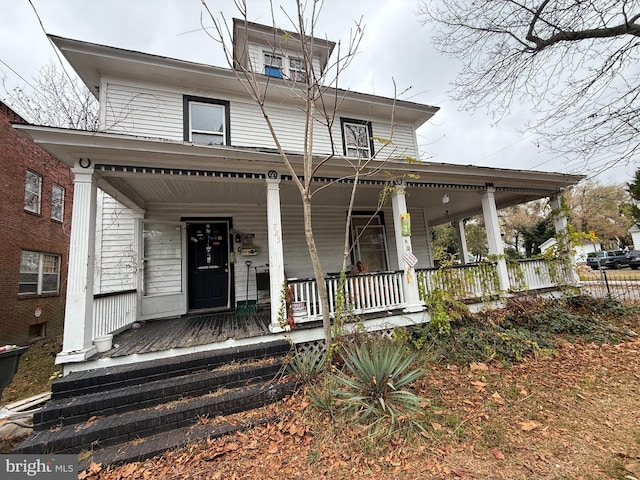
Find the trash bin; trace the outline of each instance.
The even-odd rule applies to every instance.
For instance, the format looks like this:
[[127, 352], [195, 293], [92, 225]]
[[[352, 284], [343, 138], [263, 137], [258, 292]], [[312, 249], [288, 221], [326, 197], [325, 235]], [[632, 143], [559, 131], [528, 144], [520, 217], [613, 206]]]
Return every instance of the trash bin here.
[[20, 356], [28, 350], [28, 347], [6, 346], [0, 348], [3, 349], [0, 353], [0, 397], [1, 399], [4, 388], [10, 384], [14, 375], [17, 371]]

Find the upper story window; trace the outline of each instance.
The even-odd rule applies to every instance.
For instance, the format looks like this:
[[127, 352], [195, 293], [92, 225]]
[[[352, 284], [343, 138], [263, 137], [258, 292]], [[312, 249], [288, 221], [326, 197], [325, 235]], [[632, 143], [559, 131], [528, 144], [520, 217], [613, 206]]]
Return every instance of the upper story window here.
[[60, 256], [41, 252], [23, 250], [21, 253], [21, 259], [19, 277], [19, 294], [55, 294], [59, 293], [60, 274]]
[[366, 158], [372, 158], [373, 154], [373, 140], [371, 122], [365, 121], [346, 119], [341, 119], [344, 153], [347, 157]]
[[184, 140], [199, 144], [208, 145], [230, 145], [229, 119], [229, 102], [225, 101], [196, 97], [184, 96]]
[[51, 207], [51, 218], [56, 221], [63, 222], [64, 218], [64, 202], [65, 188], [57, 184], [52, 184]]
[[306, 73], [304, 61], [303, 59], [293, 57], [289, 57], [289, 77], [292, 81], [299, 82], [306, 82]]
[[264, 74], [273, 77], [279, 78], [283, 78], [283, 57], [271, 54], [272, 53], [264, 53]]
[[25, 193], [24, 198], [24, 209], [33, 213], [40, 214], [41, 202], [42, 176], [31, 171], [27, 171], [26, 174]]
[[302, 58], [294, 57], [285, 57], [266, 52], [264, 52], [264, 74], [271, 77], [280, 78], [286, 78], [295, 82], [302, 82], [306, 81], [306, 73], [304, 61]]

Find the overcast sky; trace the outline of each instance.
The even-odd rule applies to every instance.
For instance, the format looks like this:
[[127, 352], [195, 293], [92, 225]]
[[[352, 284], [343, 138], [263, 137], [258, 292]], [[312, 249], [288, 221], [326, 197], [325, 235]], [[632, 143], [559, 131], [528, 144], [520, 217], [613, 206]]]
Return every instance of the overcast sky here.
[[[316, 31], [316, 36], [326, 36], [329, 40], [347, 42], [355, 21], [362, 17], [366, 31], [357, 57], [341, 80], [340, 88], [393, 97], [393, 78], [399, 91], [411, 87], [401, 98], [442, 108], [431, 121], [418, 131], [421, 159], [430, 161], [507, 168], [589, 174], [579, 164], [565, 165], [563, 160], [539, 150], [535, 136], [523, 130], [531, 114], [525, 106], [517, 106], [510, 117], [493, 127], [485, 111], [463, 112], [448, 97], [449, 82], [455, 77], [459, 64], [435, 51], [431, 44], [428, 26], [422, 25], [416, 13], [418, 0], [326, 0]], [[27, 0], [0, 0], [0, 71], [6, 75], [6, 84], [24, 86], [24, 82], [11, 69], [30, 82], [42, 67], [56, 55], [44, 32], [69, 38], [169, 57], [226, 67], [220, 47], [200, 29], [200, 16], [203, 9], [199, 0], [32, 0], [45, 30]], [[250, 21], [271, 25], [267, 0], [248, 0]], [[618, 167], [596, 177], [602, 183], [631, 181], [636, 167]], [[238, 15], [232, 0], [211, 0], [207, 3], [213, 12], [223, 12], [228, 20]], [[278, 8], [276, 20], [281, 27], [288, 28], [290, 24]], [[276, 2], [293, 13], [291, 0]]]

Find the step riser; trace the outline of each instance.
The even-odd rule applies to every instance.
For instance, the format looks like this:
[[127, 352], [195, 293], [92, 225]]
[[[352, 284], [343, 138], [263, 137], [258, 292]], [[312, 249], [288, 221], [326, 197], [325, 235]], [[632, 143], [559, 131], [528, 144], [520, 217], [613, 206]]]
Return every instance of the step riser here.
[[73, 373], [52, 384], [52, 399], [75, 397], [81, 395], [109, 391], [116, 388], [154, 381], [192, 373], [202, 370], [209, 370], [230, 363], [252, 359], [263, 359], [287, 355], [291, 346], [286, 342], [274, 342], [260, 346], [250, 346], [224, 349], [212, 352], [205, 352], [162, 360], [142, 362], [126, 366], [109, 368], [109, 376], [101, 375], [96, 371], [79, 372]]
[[86, 421], [93, 416], [106, 416], [150, 407], [184, 398], [207, 394], [223, 387], [232, 388], [251, 385], [271, 380], [281, 373], [283, 368], [281, 360], [269, 365], [247, 367], [225, 372], [205, 372], [188, 376], [173, 382], [153, 382], [148, 385], [124, 388], [121, 392], [116, 390], [108, 394], [93, 394], [71, 400], [66, 399], [49, 402], [42, 410], [34, 415], [34, 427], [36, 431], [45, 430], [58, 425], [69, 425]]
[[[277, 401], [294, 391], [294, 383], [278, 383], [279, 376], [283, 373], [283, 358], [289, 353], [290, 345], [282, 341], [267, 344], [232, 348], [122, 366], [73, 373], [54, 384], [52, 399], [34, 418], [36, 432], [15, 449], [15, 453], [77, 453], [105, 448], [111, 451], [132, 447], [141, 450], [161, 444], [174, 433], [182, 438], [182, 432], [204, 431], [208, 424], [197, 426], [199, 418], [233, 414], [258, 408]], [[266, 358], [269, 362], [258, 362]], [[129, 447], [120, 444], [128, 442]]]
[[108, 422], [103, 425], [96, 421], [94, 425], [85, 426], [83, 433], [82, 427], [77, 427], [74, 432], [60, 430], [60, 436], [51, 438], [44, 442], [38, 442], [38, 438], [33, 438], [32, 444], [28, 444], [29, 439], [13, 451], [20, 454], [39, 453], [78, 453], [84, 450], [88, 450], [95, 446], [107, 446], [142, 438], [157, 433], [196, 424], [199, 416], [210, 416], [227, 415], [257, 408], [273, 403], [293, 392], [295, 385], [291, 383], [285, 384], [276, 384], [266, 389], [254, 389], [242, 391], [242, 395], [234, 394], [224, 394], [210, 402], [205, 402], [201, 405], [170, 411], [163, 413], [154, 411], [142, 412], [138, 415], [133, 414], [129, 422], [112, 426]]

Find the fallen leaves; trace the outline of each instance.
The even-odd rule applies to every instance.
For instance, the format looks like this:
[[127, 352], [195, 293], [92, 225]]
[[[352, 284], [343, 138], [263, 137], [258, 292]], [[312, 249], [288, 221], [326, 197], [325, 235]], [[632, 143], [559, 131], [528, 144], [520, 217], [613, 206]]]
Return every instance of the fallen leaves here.
[[519, 425], [521, 430], [524, 431], [531, 431], [536, 429], [541, 426], [538, 422], [531, 420], [525, 420], [527, 421], [520, 422]]
[[[262, 415], [281, 415], [281, 420], [226, 437], [211, 440], [143, 462], [112, 468], [97, 466], [81, 474], [80, 480], [180, 479], [185, 478], [232, 479], [363, 478], [411, 480], [418, 478], [452, 479], [457, 478], [606, 478], [613, 468], [624, 469], [626, 476], [638, 478], [637, 417], [627, 412], [640, 412], [640, 399], [637, 393], [640, 358], [637, 354], [640, 344], [639, 339], [620, 348], [577, 345], [561, 350], [558, 355], [543, 362], [533, 361], [507, 368], [483, 362], [463, 367], [435, 365], [420, 385], [428, 414], [424, 433], [409, 440], [395, 437], [378, 445], [363, 441], [358, 427], [342, 424], [312, 408], [307, 397], [300, 393], [262, 411]], [[240, 414], [224, 420], [230, 423], [243, 424], [247, 418]]]

